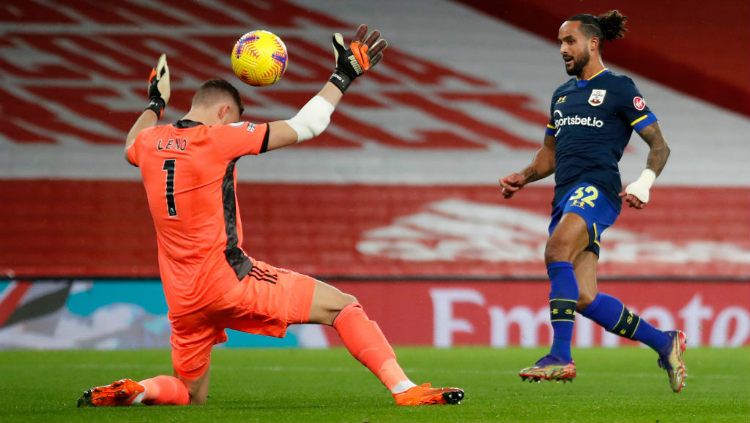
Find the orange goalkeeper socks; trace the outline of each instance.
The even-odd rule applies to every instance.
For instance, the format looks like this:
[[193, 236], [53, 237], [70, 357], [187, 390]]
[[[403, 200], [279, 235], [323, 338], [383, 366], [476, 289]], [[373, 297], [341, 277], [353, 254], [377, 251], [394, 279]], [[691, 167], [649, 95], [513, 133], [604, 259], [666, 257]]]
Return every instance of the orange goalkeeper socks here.
[[151, 405], [188, 405], [190, 402], [190, 397], [188, 389], [180, 379], [171, 376], [162, 375], [151, 378], [139, 382], [145, 389], [144, 395], [140, 402]]
[[397, 362], [395, 354], [376, 322], [369, 319], [360, 304], [354, 303], [344, 307], [334, 321], [333, 324], [344, 344], [351, 354], [377, 376], [380, 380], [391, 392], [402, 391], [415, 385], [408, 379]]

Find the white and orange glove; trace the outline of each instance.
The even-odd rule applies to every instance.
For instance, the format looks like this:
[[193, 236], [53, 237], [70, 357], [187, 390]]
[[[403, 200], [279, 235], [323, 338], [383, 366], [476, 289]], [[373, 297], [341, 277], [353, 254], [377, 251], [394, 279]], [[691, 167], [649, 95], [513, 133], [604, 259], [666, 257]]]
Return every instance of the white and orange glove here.
[[153, 68], [149, 77], [149, 81], [148, 94], [150, 102], [146, 109], [154, 111], [159, 118], [162, 117], [165, 109], [170, 97], [170, 83], [169, 70], [166, 59], [166, 55], [162, 54], [159, 59], [155, 68]]
[[334, 34], [332, 40], [336, 63], [336, 68], [329, 81], [344, 93], [352, 81], [373, 67], [382, 60], [383, 56], [382, 52], [388, 45], [386, 40], [380, 38], [381, 33], [377, 30], [372, 31], [367, 38], [368, 26], [364, 25], [360, 25], [348, 49], [345, 48], [343, 36], [339, 33]]

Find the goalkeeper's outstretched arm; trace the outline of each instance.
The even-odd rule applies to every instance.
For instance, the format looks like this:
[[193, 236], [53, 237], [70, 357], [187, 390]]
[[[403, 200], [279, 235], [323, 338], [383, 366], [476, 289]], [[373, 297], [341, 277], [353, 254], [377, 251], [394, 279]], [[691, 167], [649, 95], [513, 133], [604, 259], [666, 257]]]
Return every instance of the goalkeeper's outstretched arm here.
[[127, 136], [125, 146], [125, 159], [129, 162], [127, 155], [127, 149], [134, 143], [137, 136], [142, 130], [155, 125], [162, 116], [170, 97], [170, 81], [169, 70], [166, 59], [166, 55], [162, 54], [159, 59], [155, 68], [153, 68], [149, 78], [148, 92], [150, 103], [131, 128]]
[[343, 36], [338, 33], [334, 34], [332, 42], [336, 61], [336, 67], [330, 79], [323, 87], [320, 92], [304, 105], [295, 116], [288, 120], [271, 122], [269, 126], [270, 135], [267, 150], [273, 150], [308, 140], [317, 136], [325, 130], [330, 122], [330, 117], [340, 100], [352, 81], [370, 69], [383, 59], [383, 51], [387, 46], [386, 40], [380, 38], [380, 32], [376, 30], [369, 33], [366, 25], [360, 25], [354, 38], [347, 49], [344, 44]]

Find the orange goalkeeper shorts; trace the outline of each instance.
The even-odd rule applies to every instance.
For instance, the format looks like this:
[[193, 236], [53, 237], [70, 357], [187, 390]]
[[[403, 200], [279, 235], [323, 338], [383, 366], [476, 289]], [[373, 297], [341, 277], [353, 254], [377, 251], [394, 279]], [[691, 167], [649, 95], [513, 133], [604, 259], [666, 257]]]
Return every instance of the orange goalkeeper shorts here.
[[212, 346], [227, 341], [225, 329], [229, 328], [249, 333], [284, 338], [288, 325], [308, 322], [316, 280], [311, 277], [284, 269], [277, 268], [260, 261], [254, 260], [251, 272], [226, 294], [207, 306], [193, 313], [176, 317], [170, 316], [172, 331], [171, 339], [173, 367], [176, 374], [188, 380], [193, 380], [202, 376], [208, 370]]

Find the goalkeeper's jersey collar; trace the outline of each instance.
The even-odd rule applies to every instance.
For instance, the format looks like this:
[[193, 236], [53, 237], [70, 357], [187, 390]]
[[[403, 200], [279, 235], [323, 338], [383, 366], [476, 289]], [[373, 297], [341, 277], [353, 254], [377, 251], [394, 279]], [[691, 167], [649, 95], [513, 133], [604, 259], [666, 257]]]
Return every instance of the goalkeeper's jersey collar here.
[[181, 129], [196, 127], [196, 126], [203, 125], [203, 123], [187, 119], [183, 119], [177, 121], [172, 125], [176, 127], [176, 128]]

